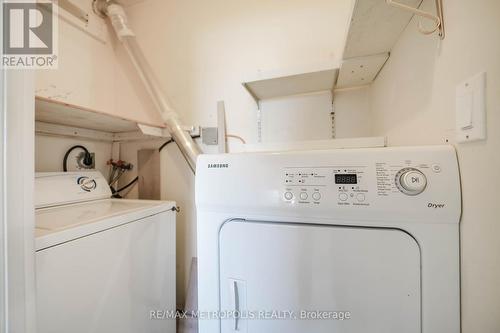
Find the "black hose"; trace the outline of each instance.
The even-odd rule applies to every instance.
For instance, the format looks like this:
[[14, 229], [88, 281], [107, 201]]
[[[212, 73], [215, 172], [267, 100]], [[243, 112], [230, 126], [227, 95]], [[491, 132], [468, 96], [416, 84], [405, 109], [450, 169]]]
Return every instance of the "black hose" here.
[[126, 185], [121, 188], [118, 189], [114, 191], [114, 193], [118, 193], [128, 188], [133, 185], [133, 184], [139, 180], [139, 177], [138, 176], [136, 177], [130, 182]]
[[[175, 141], [174, 140], [173, 138], [171, 139], [170, 139], [164, 143], [159, 147], [159, 152], [161, 152], [163, 148], [164, 148], [169, 144]], [[200, 135], [195, 135], [190, 137], [194, 138], [192, 139], [200, 138]]]
[[92, 165], [92, 159], [90, 154], [87, 148], [81, 145], [76, 145], [72, 147], [65, 153], [63, 160], [63, 171], [66, 172], [67, 172], [67, 160], [69, 156], [70, 153], [75, 149], [81, 149], [85, 152], [85, 156], [83, 162], [84, 164], [88, 166]]
[[161, 152], [164, 147], [166, 147], [166, 146], [174, 141], [175, 140], [171, 139], [162, 144], [159, 148], [159, 152]]
[[[133, 179], [133, 180], [123, 187], [116, 190], [112, 187], [111, 188], [112, 191], [114, 196], [118, 196], [120, 192], [128, 188], [133, 185], [133, 184], [139, 180], [139, 178], [138, 176]], [[174, 138], [170, 139], [164, 143], [159, 147], [159, 152], [161, 152], [163, 148], [164, 148], [169, 144], [175, 141], [172, 139]], [[200, 138], [200, 135], [195, 135], [190, 137], [194, 138], [192, 139]]]

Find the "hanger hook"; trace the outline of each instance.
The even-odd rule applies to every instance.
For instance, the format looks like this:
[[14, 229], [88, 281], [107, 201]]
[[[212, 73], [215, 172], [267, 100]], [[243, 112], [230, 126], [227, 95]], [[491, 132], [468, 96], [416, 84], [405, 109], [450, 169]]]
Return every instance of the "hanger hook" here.
[[422, 23], [423, 22], [419, 21], [418, 26], [418, 31], [423, 34], [425, 35], [429, 35], [435, 32], [440, 29], [441, 25], [440, 19], [437, 16], [435, 22], [435, 26], [433, 29], [429, 30], [424, 28]]
[[418, 24], [418, 29], [421, 34], [429, 35], [439, 30], [439, 34], [443, 39], [442, 24], [442, 20], [440, 17], [442, 14], [442, 6], [440, 0], [436, 0], [436, 5], [438, 12], [439, 16], [430, 13], [398, 2], [394, 0], [386, 0], [386, 3], [391, 6], [397, 8], [409, 11], [418, 16], [429, 19], [435, 22], [435, 27], [431, 30], [425, 29], [420, 21]]

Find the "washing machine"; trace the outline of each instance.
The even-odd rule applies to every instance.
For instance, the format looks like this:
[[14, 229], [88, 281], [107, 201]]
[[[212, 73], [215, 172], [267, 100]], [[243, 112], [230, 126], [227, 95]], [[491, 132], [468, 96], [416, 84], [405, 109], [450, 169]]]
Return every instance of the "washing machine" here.
[[163, 332], [175, 333], [175, 318], [157, 317], [158, 311], [175, 311], [175, 202], [111, 199], [111, 191], [104, 177], [98, 172], [69, 172], [65, 173], [41, 173], [36, 175], [35, 183], [36, 221], [36, 277], [37, 331], [41, 333], [56, 333]]
[[461, 188], [456, 153], [452, 146], [417, 147], [350, 149], [298, 152], [203, 155], [198, 159], [196, 179], [196, 204], [197, 208], [199, 332], [302, 333], [306, 332], [379, 333], [460, 333], [459, 222], [461, 214]]

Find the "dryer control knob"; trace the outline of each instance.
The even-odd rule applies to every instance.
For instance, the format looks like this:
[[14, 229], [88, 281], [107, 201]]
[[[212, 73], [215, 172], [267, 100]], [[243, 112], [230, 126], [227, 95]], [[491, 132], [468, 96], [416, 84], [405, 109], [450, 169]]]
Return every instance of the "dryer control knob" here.
[[396, 175], [396, 180], [395, 178], [396, 185], [401, 192], [408, 195], [417, 195], [423, 192], [427, 185], [427, 181], [426, 177], [422, 172], [417, 169], [413, 168], [406, 168], [399, 171]]

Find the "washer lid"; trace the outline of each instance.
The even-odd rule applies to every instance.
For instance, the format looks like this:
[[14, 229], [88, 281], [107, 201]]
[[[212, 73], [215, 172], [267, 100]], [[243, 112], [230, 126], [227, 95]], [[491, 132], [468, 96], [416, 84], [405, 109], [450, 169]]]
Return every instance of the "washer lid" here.
[[37, 209], [35, 214], [36, 226], [35, 237], [36, 235], [36, 250], [38, 250], [52, 246], [127, 223], [134, 221], [169, 210], [176, 204], [172, 202], [162, 201], [136, 200], [112, 199], [106, 199], [87, 202], [40, 209]]

